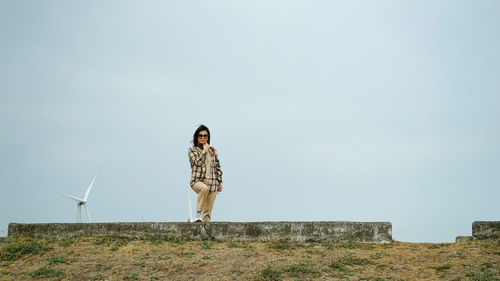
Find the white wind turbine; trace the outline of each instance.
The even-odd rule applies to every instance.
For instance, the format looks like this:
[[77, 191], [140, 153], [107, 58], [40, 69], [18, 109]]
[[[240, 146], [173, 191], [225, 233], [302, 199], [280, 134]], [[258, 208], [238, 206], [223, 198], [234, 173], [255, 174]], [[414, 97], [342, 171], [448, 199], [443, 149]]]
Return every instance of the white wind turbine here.
[[83, 205], [85, 208], [88, 219], [88, 222], [91, 222], [91, 220], [88, 209], [86, 203], [87, 203], [87, 199], [92, 188], [95, 182], [97, 176], [100, 170], [100, 167], [99, 169], [94, 177], [86, 191], [85, 196], [83, 199], [73, 196], [62, 193], [55, 191], [54, 192], [60, 195], [73, 200], [77, 202], [77, 223], [81, 223], [81, 206]]

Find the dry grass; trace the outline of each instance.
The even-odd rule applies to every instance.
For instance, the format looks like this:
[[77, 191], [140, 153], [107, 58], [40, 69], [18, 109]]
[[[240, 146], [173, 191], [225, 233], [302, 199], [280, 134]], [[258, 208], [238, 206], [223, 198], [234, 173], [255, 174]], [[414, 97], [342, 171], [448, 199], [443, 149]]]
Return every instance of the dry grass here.
[[322, 243], [291, 243], [283, 241], [243, 243], [235, 242], [184, 241], [172, 239], [158, 239], [136, 240], [112, 238], [80, 238], [72, 240], [49, 241], [24, 239], [8, 239], [0, 243], [0, 280], [369, 280], [373, 281], [396, 280], [500, 280], [500, 240], [490, 240], [440, 244], [395, 242], [391, 245]]

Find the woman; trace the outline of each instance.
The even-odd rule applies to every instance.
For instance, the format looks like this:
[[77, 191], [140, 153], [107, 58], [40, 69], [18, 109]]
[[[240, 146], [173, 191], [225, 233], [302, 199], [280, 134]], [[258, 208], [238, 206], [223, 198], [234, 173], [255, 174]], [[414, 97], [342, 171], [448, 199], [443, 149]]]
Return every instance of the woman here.
[[222, 191], [222, 173], [217, 153], [214, 147], [210, 147], [210, 131], [206, 126], [200, 125], [193, 135], [193, 147], [188, 148], [188, 154], [192, 171], [190, 183], [191, 187], [198, 195], [196, 209], [197, 213], [195, 222], [206, 222], [211, 220], [211, 213], [217, 192]]

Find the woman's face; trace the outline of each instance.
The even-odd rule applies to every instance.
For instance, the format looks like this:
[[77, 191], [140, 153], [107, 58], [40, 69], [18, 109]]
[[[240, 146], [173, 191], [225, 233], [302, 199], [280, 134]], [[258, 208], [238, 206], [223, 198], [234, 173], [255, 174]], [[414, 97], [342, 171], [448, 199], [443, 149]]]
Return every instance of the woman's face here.
[[203, 130], [199, 132], [198, 137], [198, 144], [203, 145], [207, 143], [208, 141], [208, 132], [205, 130]]

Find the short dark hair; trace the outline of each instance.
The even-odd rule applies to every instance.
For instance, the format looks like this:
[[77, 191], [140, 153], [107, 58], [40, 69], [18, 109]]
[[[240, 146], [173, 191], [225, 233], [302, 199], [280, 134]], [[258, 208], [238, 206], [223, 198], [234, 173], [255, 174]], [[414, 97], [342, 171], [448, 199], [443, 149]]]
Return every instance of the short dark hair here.
[[198, 135], [201, 131], [206, 130], [208, 134], [208, 138], [207, 143], [210, 144], [210, 133], [209, 129], [205, 125], [201, 124], [196, 130], [194, 134], [193, 135], [193, 146], [198, 146]]

